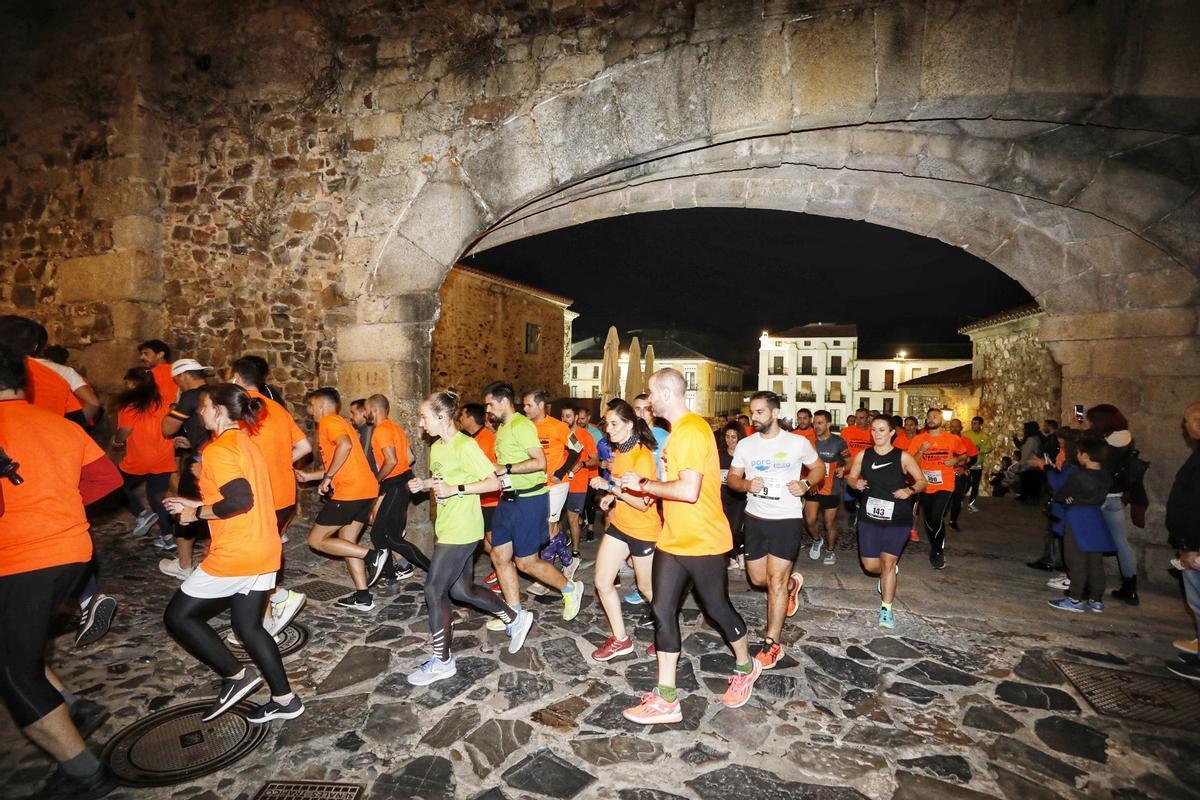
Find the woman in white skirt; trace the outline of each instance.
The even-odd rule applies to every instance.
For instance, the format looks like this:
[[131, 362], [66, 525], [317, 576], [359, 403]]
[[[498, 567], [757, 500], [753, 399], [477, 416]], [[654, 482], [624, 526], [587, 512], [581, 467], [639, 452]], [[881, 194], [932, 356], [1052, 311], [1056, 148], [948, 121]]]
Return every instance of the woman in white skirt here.
[[[265, 677], [272, 699], [247, 716], [254, 723], [296, 718], [305, 710], [298, 696], [292, 693], [275, 640], [261, 626], [265, 607], [274, 588], [283, 550], [277, 530], [266, 459], [245, 430], [254, 430], [264, 404], [237, 385], [221, 384], [207, 387], [198, 412], [214, 439], [201, 450], [200, 501], [174, 496], [163, 502], [185, 524], [201, 519], [208, 521], [212, 542], [205, 557], [172, 597], [163, 616], [168, 632], [185, 650], [215, 671], [224, 681], [218, 697], [202, 719], [210, 722], [256, 690]], [[258, 669], [246, 668], [239, 663], [207, 621], [229, 608], [233, 630]]]

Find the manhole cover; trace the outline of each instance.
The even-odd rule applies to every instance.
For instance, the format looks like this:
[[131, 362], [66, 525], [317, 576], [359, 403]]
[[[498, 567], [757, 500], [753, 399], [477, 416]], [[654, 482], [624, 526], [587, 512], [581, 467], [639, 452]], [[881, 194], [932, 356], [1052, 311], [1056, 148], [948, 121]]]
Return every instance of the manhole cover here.
[[311, 781], [272, 781], [265, 784], [254, 797], [254, 800], [359, 800], [362, 796], [364, 786], [357, 784]]
[[352, 587], [321, 580], [314, 580], [297, 586], [291, 587], [293, 591], [302, 592], [310, 599], [323, 602], [334, 600], [352, 592]]
[[[296, 652], [305, 646], [309, 637], [309, 632], [307, 628], [298, 624], [292, 623], [282, 632], [282, 639], [276, 642], [281, 656], [285, 657]], [[240, 644], [233, 644], [227, 640], [232, 631], [231, 626], [227, 625], [216, 629], [216, 633], [225, 643], [230, 651], [239, 662], [247, 664], [252, 663], [250, 656]]]
[[249, 711], [254, 705], [245, 701], [211, 722], [201, 722], [201, 718], [211, 704], [210, 699], [186, 703], [165, 709], [135, 722], [116, 734], [104, 747], [102, 758], [120, 783], [133, 786], [161, 786], [181, 783], [219, 770], [239, 760], [255, 749], [266, 737], [270, 725], [252, 725], [239, 711]]
[[1098, 712], [1117, 717], [1200, 732], [1200, 692], [1183, 681], [1067, 661], [1054, 660], [1058, 666]]

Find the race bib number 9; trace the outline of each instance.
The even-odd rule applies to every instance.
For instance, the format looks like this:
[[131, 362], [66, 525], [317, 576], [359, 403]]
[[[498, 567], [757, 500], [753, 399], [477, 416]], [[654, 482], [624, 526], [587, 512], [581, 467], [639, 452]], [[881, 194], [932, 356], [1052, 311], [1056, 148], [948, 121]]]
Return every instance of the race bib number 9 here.
[[867, 497], [865, 507], [867, 517], [871, 519], [886, 522], [892, 521], [894, 512], [895, 502], [884, 500], [873, 497]]
[[923, 470], [923, 473], [928, 484], [938, 486], [943, 485], [943, 478], [941, 470]]
[[783, 481], [777, 478], [763, 477], [763, 485], [762, 489], [756, 496], [762, 499], [769, 500], [778, 500], [782, 499]]

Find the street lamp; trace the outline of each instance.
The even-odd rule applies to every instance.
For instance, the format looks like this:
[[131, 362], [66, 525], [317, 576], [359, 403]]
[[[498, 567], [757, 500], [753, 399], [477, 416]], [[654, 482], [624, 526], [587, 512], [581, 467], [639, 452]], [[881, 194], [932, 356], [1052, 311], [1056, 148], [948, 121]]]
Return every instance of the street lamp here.
[[941, 410], [944, 419], [947, 423], [952, 420], [954, 416], [954, 410], [948, 407], [943, 407]]
[[907, 354], [905, 350], [900, 350], [897, 354], [897, 358], [901, 360], [905, 359], [907, 355]]

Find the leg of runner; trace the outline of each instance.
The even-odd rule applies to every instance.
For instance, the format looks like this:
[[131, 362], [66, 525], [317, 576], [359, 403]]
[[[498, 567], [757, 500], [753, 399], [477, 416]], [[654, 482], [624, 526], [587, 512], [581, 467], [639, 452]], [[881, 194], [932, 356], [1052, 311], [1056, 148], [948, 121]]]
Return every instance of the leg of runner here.
[[593, 660], [604, 661], [633, 652], [634, 644], [625, 627], [621, 606], [617, 573], [629, 554], [629, 547], [623, 540], [611, 535], [605, 535], [602, 539], [597, 553], [594, 574], [595, 591], [610, 626], [611, 636], [592, 655]]
[[386, 536], [386, 526], [382, 525], [377, 513], [383, 500], [382, 494], [375, 499], [367, 525], [370, 539], [374, 549], [384, 554], [384, 566], [379, 580], [389, 583], [394, 583], [396, 579], [396, 570], [392, 558], [392, 552]]
[[944, 553], [945, 539], [945, 517], [951, 498], [952, 492], [944, 491], [925, 493], [920, 496], [921, 515], [923, 520], [925, 533], [930, 545], [930, 563], [936, 569], [944, 569], [945, 563]]
[[818, 501], [811, 499], [806, 499], [804, 506], [804, 519], [806, 530], [812, 541], [809, 553], [810, 559], [815, 560], [820, 557], [822, 544], [824, 540], [820, 533], [820, 524], [819, 520], [821, 507]]
[[394, 482], [388, 481], [381, 497], [381, 502], [376, 515], [377, 524], [382, 524], [387, 546], [411, 563], [428, 573], [430, 569], [430, 559], [418, 548], [403, 537], [406, 531], [408, 507], [411, 501], [411, 496], [402, 475]]
[[949, 508], [950, 521], [949, 526], [951, 530], [959, 531], [958, 521], [963, 505], [966, 494], [969, 489], [970, 481], [969, 476], [955, 474], [955, 483]]
[[372, 552], [356, 543], [363, 523], [355, 522], [342, 526], [314, 524], [309, 534], [308, 544], [315, 551], [331, 556], [344, 558], [354, 586], [356, 590], [355, 595], [365, 594], [367, 598], [364, 605], [372, 605], [369, 599], [367, 575], [364, 559]]
[[572, 553], [577, 556], [579, 552], [582, 531], [583, 503], [586, 496], [581, 493], [579, 500], [578, 510], [572, 510], [571, 505], [575, 500], [574, 496], [568, 498], [567, 517]]
[[162, 502], [163, 498], [167, 496], [174, 473], [156, 473], [145, 476], [146, 497], [150, 508], [154, 513], [159, 525], [159, 541], [162, 548], [172, 550], [176, 548], [173, 534], [174, 530], [173, 521]]
[[969, 471], [970, 487], [968, 501], [968, 507], [972, 512], [977, 510], [976, 504], [979, 494], [983, 471], [981, 466], [972, 466]]

